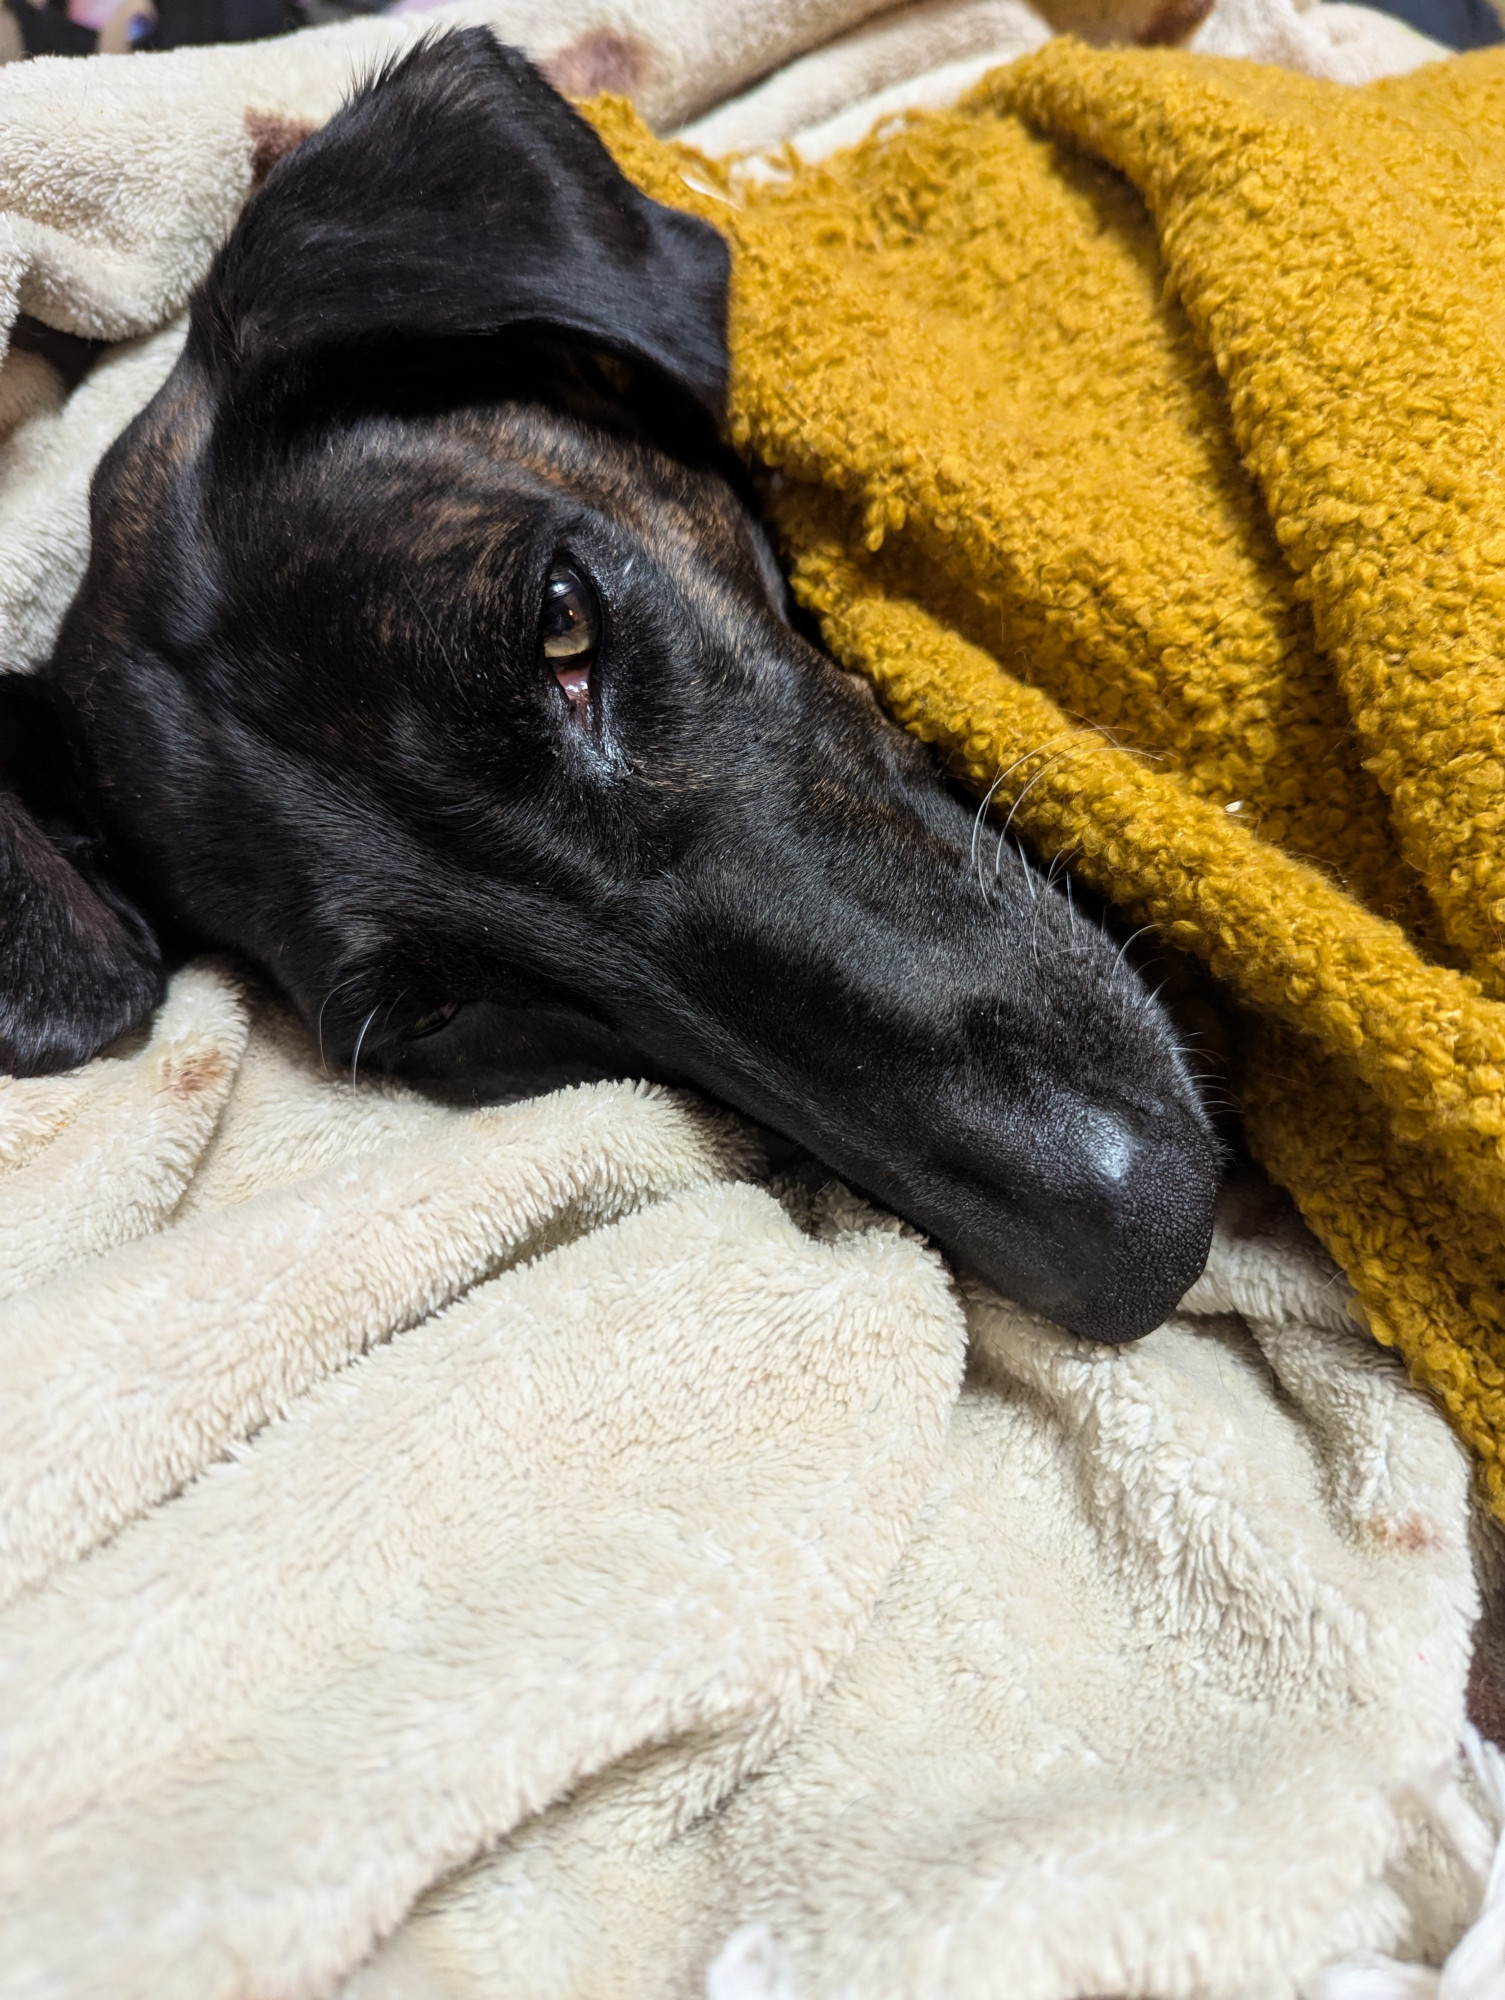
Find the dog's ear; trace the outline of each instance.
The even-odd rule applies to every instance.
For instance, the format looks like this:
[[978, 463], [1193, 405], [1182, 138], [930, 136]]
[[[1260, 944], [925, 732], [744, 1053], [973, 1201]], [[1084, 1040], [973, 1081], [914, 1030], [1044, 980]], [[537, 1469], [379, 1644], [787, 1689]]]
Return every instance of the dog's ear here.
[[380, 341], [423, 341], [525, 328], [570, 335], [625, 359], [649, 363], [719, 419], [725, 394], [728, 251], [720, 234], [702, 221], [652, 202], [624, 179], [598, 136], [523, 56], [476, 28], [426, 41], [362, 89], [329, 123], [282, 159], [247, 205], [194, 307], [194, 332], [243, 383], [296, 379], [300, 366], [333, 350]]
[[76, 721], [58, 691], [30, 674], [0, 675], [0, 1072], [24, 1076], [47, 1074], [81, 1063], [148, 1014], [162, 994], [164, 977], [160, 951], [148, 925], [107, 877], [103, 843], [88, 807], [83, 754]]

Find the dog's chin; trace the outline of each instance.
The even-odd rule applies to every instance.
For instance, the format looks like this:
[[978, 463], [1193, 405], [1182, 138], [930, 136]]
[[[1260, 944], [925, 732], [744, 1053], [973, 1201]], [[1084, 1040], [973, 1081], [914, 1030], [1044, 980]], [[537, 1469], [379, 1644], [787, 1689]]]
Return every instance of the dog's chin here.
[[415, 1075], [399, 1070], [396, 1074], [422, 1096], [439, 1104], [465, 1109], [514, 1104], [570, 1088], [625, 1079], [622, 1073], [586, 1063], [563, 1062], [531, 1068], [496, 1063], [472, 1075], [454, 1077]]
[[[759, 1125], [769, 1170], [831, 1172], [931, 1235], [957, 1269], [1083, 1339], [1110, 1344], [1133, 1342], [1159, 1327], [1200, 1273], [1208, 1251], [1223, 1159], [1211, 1130], [1194, 1116], [1143, 1119], [1083, 1102], [1074, 1118], [1055, 1117], [1047, 1134], [1031, 1119], [1022, 1131], [1003, 1099], [965, 1135], [933, 1132], [927, 1150], [906, 1148], [848, 1116], [839, 1129], [827, 1120], [815, 1146], [769, 1123], [765, 1108], [741, 1107]], [[694, 1086], [689, 1076], [636, 1050], [600, 1022], [569, 1006], [521, 1009], [482, 1001], [459, 1011], [439, 1033], [392, 1048], [373, 1062], [435, 1101], [466, 1107], [517, 1102], [583, 1084], [630, 1080]], [[973, 1078], [967, 1095], [985, 1112], [986, 1098]], [[736, 1105], [739, 1092], [724, 1085], [709, 1092]]]
[[[1214, 1209], [1223, 1169], [1223, 1150], [1213, 1133], [1195, 1117], [1143, 1124], [1129, 1143], [1115, 1150], [1108, 1169], [1084, 1147], [1072, 1148], [1064, 1120], [1051, 1153], [1031, 1155], [1027, 1144], [987, 1148], [992, 1156], [963, 1164], [942, 1137], [925, 1155], [904, 1154], [890, 1141], [886, 1159], [874, 1148], [865, 1160], [828, 1145], [821, 1152], [852, 1184], [931, 1235], [960, 1274], [978, 1277], [1002, 1295], [1084, 1340], [1116, 1345], [1138, 1340], [1161, 1325], [1201, 1273], [1211, 1244]], [[1084, 1128], [1129, 1122], [1091, 1111], [1079, 1123]]]
[[459, 1008], [440, 1031], [372, 1050], [371, 1067], [393, 1075], [433, 1101], [467, 1108], [512, 1103], [581, 1085], [638, 1079], [665, 1083], [675, 1080], [647, 1062], [601, 1021], [568, 1003], [523, 1007], [495, 1001], [476, 1001]]

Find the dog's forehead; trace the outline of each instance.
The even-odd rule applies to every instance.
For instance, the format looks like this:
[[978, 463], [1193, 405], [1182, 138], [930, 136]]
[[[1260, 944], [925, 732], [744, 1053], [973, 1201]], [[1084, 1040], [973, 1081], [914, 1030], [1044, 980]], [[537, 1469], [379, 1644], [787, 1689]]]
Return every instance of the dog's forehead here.
[[243, 476], [233, 464], [221, 476], [217, 537], [246, 559], [267, 562], [295, 593], [305, 564], [320, 567], [333, 558], [381, 557], [390, 564], [387, 586], [407, 592], [421, 588], [428, 567], [442, 572], [447, 588], [470, 568], [480, 577], [550, 532], [589, 544], [624, 572], [642, 557], [662, 579], [711, 610], [722, 586], [744, 587], [757, 568], [746, 517], [723, 477], [686, 466], [639, 441], [588, 425], [543, 405], [500, 403], [429, 418], [380, 417], [312, 429], [274, 457], [264, 481], [264, 532], [253, 542], [246, 535]]
[[[628, 565], [645, 556], [669, 584], [713, 610], [716, 577], [746, 581], [752, 556], [747, 517], [724, 479], [713, 471], [689, 467], [637, 439], [603, 430], [541, 404], [507, 404], [461, 414], [449, 429], [454, 442], [480, 454], [485, 467], [478, 486], [495, 488], [499, 502], [523, 526], [541, 510], [578, 508], [607, 529], [618, 560]], [[446, 497], [438, 495], [438, 510], [443, 515]]]

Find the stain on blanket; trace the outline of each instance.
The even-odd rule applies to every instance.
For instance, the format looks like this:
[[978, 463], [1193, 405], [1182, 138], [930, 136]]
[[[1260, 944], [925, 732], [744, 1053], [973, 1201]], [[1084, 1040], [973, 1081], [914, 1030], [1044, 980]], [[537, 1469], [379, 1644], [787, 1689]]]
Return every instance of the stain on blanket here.
[[169, 1095], [186, 1100], [212, 1090], [224, 1080], [226, 1073], [226, 1060], [224, 1054], [215, 1048], [191, 1053], [180, 1058], [167, 1057], [163, 1062], [161, 1072], [162, 1089]]
[[655, 65], [651, 48], [639, 38], [626, 37], [607, 29], [595, 29], [582, 35], [544, 60], [540, 66], [553, 85], [567, 96], [582, 98], [606, 92], [633, 97], [653, 76]]
[[258, 188], [280, 159], [299, 145], [318, 128], [312, 122], [284, 117], [278, 114], [252, 109], [245, 113], [244, 125], [250, 145], [253, 183]]
[[1397, 1518], [1383, 1516], [1372, 1519], [1370, 1526], [1374, 1539], [1381, 1547], [1405, 1553], [1436, 1553], [1445, 1545], [1441, 1525], [1413, 1513]]

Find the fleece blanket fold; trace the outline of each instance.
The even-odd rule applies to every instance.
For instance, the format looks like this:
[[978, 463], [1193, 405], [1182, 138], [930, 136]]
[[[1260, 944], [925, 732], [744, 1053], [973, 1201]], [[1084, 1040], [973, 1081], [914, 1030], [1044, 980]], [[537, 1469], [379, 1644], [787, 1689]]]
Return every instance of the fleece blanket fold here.
[[[1468, 1456], [1285, 1197], [1256, 1174], [1230, 1179], [1207, 1272], [1166, 1326], [1129, 1351], [1090, 1348], [949, 1274], [931, 1248], [818, 1173], [771, 1177], [756, 1132], [688, 1096], [612, 1085], [469, 1114], [326, 1073], [312, 1039], [242, 968], [209, 960], [179, 970], [151, 1027], [72, 1075], [0, 1084], [0, 1994], [7, 2000], [1084, 2000], [1486, 1999], [1501, 1969], [1505, 1765], [1464, 1718], [1505, 1714], [1504, 1537], [1471, 1499]], [[173, 365], [184, 300], [256, 177], [372, 64], [438, 22], [487, 20], [577, 91], [627, 90], [591, 113], [650, 192], [710, 214], [733, 241], [736, 435], [762, 459], [795, 579], [834, 648], [1043, 847], [1205, 957], [1258, 1023], [1244, 1086], [1257, 1146], [1349, 1269], [1370, 1317], [1487, 1450], [1495, 1285], [1493, 783], [1493, 65], [1486, 58], [1357, 94], [1233, 62], [1098, 53], [1054, 41], [1017, 0], [786, 0], [468, 0], [228, 51], [32, 64], [0, 73], [0, 334], [20, 310], [108, 345], [76, 388], [19, 347], [0, 364], [0, 661], [36, 666], [82, 569], [92, 467]], [[1348, 79], [1430, 62], [1437, 50], [1359, 8], [1219, 0], [1196, 35]], [[703, 152], [652, 137], [694, 116]]]
[[1000, 71], [964, 104], [769, 185], [732, 174], [697, 198], [678, 162], [611, 113], [605, 123], [635, 172], [666, 198], [695, 201], [737, 244], [735, 436], [766, 464], [798, 591], [838, 656], [872, 675], [898, 718], [936, 744], [1024, 837], [1209, 966], [1258, 1021], [1240, 1083], [1255, 1149], [1347, 1271], [1377, 1338], [1398, 1347], [1480, 1456], [1495, 1506], [1505, 1506], [1505, 461], [1505, 327], [1499, 307], [1505, 190], [1505, 56], [1484, 54], [1360, 90], [1170, 52], [1107, 53], [1061, 42]]
[[[606, 1086], [471, 1115], [326, 1077], [297, 1025], [239, 978], [207, 963], [181, 975], [144, 1046], [0, 1095], [13, 1266], [0, 1318], [0, 1776], [0, 1993], [208, 2000], [251, 1993], [375, 2000], [794, 1994], [1076, 2000], [1088, 1992], [1288, 1997], [1359, 1948], [1439, 1963], [1467, 1925], [1494, 1830], [1453, 1768], [1476, 1609], [1465, 1457], [1430, 1403], [1352, 1321], [1331, 1264], [1268, 1187], [1231, 1187], [1207, 1273], [1170, 1324], [1130, 1351], [1087, 1347], [976, 1288], [960, 1297], [927, 1247], [816, 1176], [765, 1184], [755, 1139], [735, 1120], [654, 1089]], [[78, 1228], [52, 1257], [47, 1192], [69, 1195]]]

